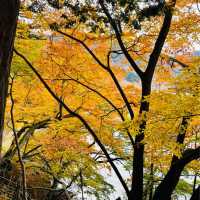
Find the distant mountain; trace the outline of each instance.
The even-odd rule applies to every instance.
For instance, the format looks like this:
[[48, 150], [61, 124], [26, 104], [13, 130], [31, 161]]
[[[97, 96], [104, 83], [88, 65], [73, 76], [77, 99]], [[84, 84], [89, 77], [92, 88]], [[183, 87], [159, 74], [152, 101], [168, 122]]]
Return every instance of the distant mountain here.
[[138, 82], [139, 80], [139, 79], [138, 75], [134, 72], [129, 72], [131, 73], [128, 73], [125, 79], [126, 81], [131, 82]]
[[196, 50], [198, 51], [194, 51], [193, 55], [196, 56], [200, 56], [200, 50]]

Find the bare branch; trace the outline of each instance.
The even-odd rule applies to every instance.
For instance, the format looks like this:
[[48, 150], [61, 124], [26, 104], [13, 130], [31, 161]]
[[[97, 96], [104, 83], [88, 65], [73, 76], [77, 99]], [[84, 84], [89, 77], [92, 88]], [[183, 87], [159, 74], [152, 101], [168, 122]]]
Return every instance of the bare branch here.
[[[149, 60], [145, 73], [146, 78], [148, 78], [152, 79], [154, 71], [158, 61], [160, 55], [164, 44], [170, 29], [172, 18], [172, 7], [166, 7], [165, 10], [165, 15], [164, 19], [163, 24], [160, 30], [159, 35], [155, 43], [154, 48], [150, 56]], [[175, 7], [175, 4], [174, 5]]]
[[176, 164], [183, 164], [185, 165], [194, 160], [196, 160], [200, 158], [200, 147], [199, 147], [195, 149], [188, 149], [183, 152], [183, 154], [182, 158], [179, 159]]
[[170, 57], [169, 60], [173, 62], [173, 63], [177, 63], [178, 64], [182, 67], [185, 68], [190, 67], [188, 65], [180, 61], [175, 58]]

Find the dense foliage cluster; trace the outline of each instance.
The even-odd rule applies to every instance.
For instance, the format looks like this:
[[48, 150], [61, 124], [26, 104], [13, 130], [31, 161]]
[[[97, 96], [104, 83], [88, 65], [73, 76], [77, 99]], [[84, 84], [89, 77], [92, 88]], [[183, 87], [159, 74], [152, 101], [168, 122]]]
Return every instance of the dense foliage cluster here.
[[[5, 17], [0, 19], [0, 32], [0, 36], [8, 36], [0, 39], [0, 89], [4, 88], [0, 94], [1, 106], [0, 117], [1, 121], [0, 134], [3, 139], [1, 144], [0, 176], [18, 183], [24, 200], [30, 196], [35, 199], [46, 199], [51, 200], [64, 198], [68, 199], [110, 199], [124, 196], [127, 200], [169, 200], [190, 195], [192, 200], [198, 200], [200, 157], [199, 135], [200, 125], [200, 110], [199, 35], [200, 27], [198, 10], [196, 1], [178, 0], [87, 0], [83, 1], [69, 0], [34, 0], [21, 2], [20, 11], [15, 17], [19, 15], [16, 32], [14, 27], [16, 20], [13, 20], [12, 34], [9, 35], [10, 27], [6, 28]], [[124, 195], [119, 192], [107, 177], [114, 173], [124, 191]], [[13, 9], [8, 3], [6, 9]], [[16, 34], [15, 44], [12, 43]], [[5, 45], [5, 41], [10, 43]], [[11, 57], [12, 64], [10, 69]], [[5, 110], [6, 96], [7, 101]]]

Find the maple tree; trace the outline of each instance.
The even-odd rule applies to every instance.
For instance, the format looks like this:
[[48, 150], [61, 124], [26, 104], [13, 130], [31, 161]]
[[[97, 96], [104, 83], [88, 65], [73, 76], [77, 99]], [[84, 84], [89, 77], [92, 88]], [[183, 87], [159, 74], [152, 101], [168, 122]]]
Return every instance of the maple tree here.
[[[114, 170], [126, 193], [128, 199], [146, 200], [146, 198], [157, 200], [170, 200], [184, 170], [198, 174], [200, 156], [198, 129], [199, 128], [199, 58], [193, 55], [195, 45], [198, 44], [199, 25], [199, 13], [194, 9], [195, 1], [152, 1], [149, 5], [148, 2], [142, 2], [148, 6], [141, 8], [139, 1], [100, 1], [98, 5], [94, 1], [76, 2], [73, 4], [73, 1], [47, 1], [55, 8], [54, 12], [45, 11], [45, 6], [38, 1], [28, 9], [39, 13], [34, 20], [42, 19], [36, 24], [48, 28], [48, 26], [55, 32], [55, 36], [61, 34], [63, 37], [60, 41], [49, 41], [40, 55], [41, 59], [34, 61], [33, 65], [28, 61], [33, 59], [27, 56], [25, 57], [17, 50], [14, 52], [26, 62], [41, 82], [40, 84], [31, 71], [28, 71], [29, 80], [21, 77], [25, 76], [19, 74], [19, 78], [16, 79], [16, 93], [13, 94], [19, 102], [16, 103], [16, 121], [20, 129], [23, 125], [33, 123], [34, 121], [50, 120], [50, 125], [45, 130], [41, 130], [41, 135], [34, 134], [28, 147], [30, 152], [33, 147], [40, 142], [45, 153], [42, 161], [40, 156], [32, 157], [41, 168], [44, 159], [51, 163], [50, 168], [54, 168], [45, 172], [52, 174], [58, 181], [65, 177], [76, 177], [75, 172], [81, 177], [85, 172], [85, 179], [89, 187], [93, 184], [91, 174], [96, 174], [96, 179], [100, 174], [97, 171], [103, 167]], [[125, 181], [122, 172], [117, 168], [119, 160], [132, 175]], [[66, 172], [62, 163], [69, 161], [72, 171]], [[128, 81], [132, 73], [133, 82]], [[100, 185], [105, 183], [101, 176]], [[41, 83], [44, 85], [47, 91], [42, 88]], [[87, 137], [89, 132], [93, 139]], [[86, 165], [90, 173], [88, 174], [87, 169], [84, 169]], [[34, 177], [30, 177], [30, 184]], [[27, 91], [27, 82], [30, 87]], [[67, 13], [63, 7], [68, 8]], [[79, 170], [83, 168], [82, 175]], [[80, 187], [84, 194], [83, 186]], [[77, 162], [80, 168], [77, 170]], [[97, 161], [93, 155], [97, 156]], [[91, 139], [94, 143], [91, 145]]]
[[[81, 125], [75, 120], [70, 120], [71, 116], [60, 110], [59, 104], [53, 101], [45, 90], [33, 75], [31, 71], [27, 69], [21, 61], [15, 56], [13, 61], [13, 65], [11, 75], [15, 77], [13, 87], [13, 95], [15, 102], [14, 112], [15, 125], [19, 139], [19, 143], [26, 170], [27, 187], [33, 189], [29, 191], [35, 198], [45, 198], [49, 195], [49, 199], [53, 199], [54, 194], [48, 193], [38, 193], [36, 188], [39, 186], [44, 188], [57, 190], [57, 185], [61, 184], [69, 190], [76, 185], [80, 189], [91, 195], [94, 195], [100, 199], [105, 198], [113, 191], [113, 187], [107, 183], [99, 172], [100, 169], [104, 167], [104, 162], [100, 167], [95, 165], [101, 157], [98, 153], [87, 140], [87, 136], [84, 130], [81, 130]], [[49, 74], [46, 78], [51, 85], [59, 96], [62, 94], [67, 95], [75, 92], [72, 87], [70, 92], [65, 93], [70, 88], [63, 88], [62, 84], [61, 70], [51, 67], [51, 62], [50, 62], [43, 74]], [[15, 43], [17, 48], [24, 52], [24, 45], [26, 46], [26, 50], [33, 45], [37, 46], [32, 51], [32, 55], [26, 56], [33, 60], [38, 57], [38, 47], [47, 43], [42, 40], [40, 45], [36, 45], [36, 40], [23, 41], [23, 46], [21, 39]], [[13, 141], [9, 148], [4, 150], [4, 160], [11, 160], [13, 165], [17, 165], [17, 150]], [[20, 167], [17, 171], [11, 172], [11, 177], [15, 179], [20, 175]], [[6, 114], [6, 123], [10, 125], [10, 116]], [[33, 61], [38, 64], [43, 65], [42, 61], [49, 62], [43, 59], [40, 61]], [[10, 126], [5, 130], [9, 133]], [[7, 108], [9, 111], [10, 105], [8, 102]], [[73, 102], [75, 109], [79, 109]], [[47, 47], [52, 47], [50, 42]], [[34, 175], [40, 173], [40, 177]], [[80, 106], [78, 100], [76, 105]], [[22, 92], [18, 93], [19, 89]], [[79, 93], [84, 91], [79, 90]]]

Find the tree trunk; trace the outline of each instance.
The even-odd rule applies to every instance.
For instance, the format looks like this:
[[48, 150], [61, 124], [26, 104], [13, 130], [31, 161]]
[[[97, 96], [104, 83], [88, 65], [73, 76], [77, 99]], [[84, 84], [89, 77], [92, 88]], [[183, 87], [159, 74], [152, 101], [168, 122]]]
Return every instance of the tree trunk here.
[[178, 183], [181, 173], [184, 168], [185, 165], [172, 165], [170, 169], [166, 175], [164, 179], [161, 183], [157, 188], [154, 195], [153, 200], [171, 200], [171, 196], [175, 188]]
[[143, 200], [143, 178], [144, 158], [144, 145], [142, 142], [142, 141], [144, 138], [144, 133], [146, 126], [146, 121], [145, 116], [142, 115], [149, 111], [149, 102], [147, 98], [150, 94], [151, 92], [151, 84], [152, 78], [150, 77], [147, 78], [144, 78], [142, 81], [142, 96], [140, 110], [140, 114], [143, 118], [144, 117], [141, 122], [139, 132], [135, 139], [134, 151], [133, 160], [133, 167], [132, 184], [132, 188], [131, 190], [129, 199], [131, 200], [135, 199], [136, 200]]
[[198, 188], [194, 190], [192, 196], [190, 200], [199, 200], [200, 198], [200, 186], [198, 186]]
[[3, 132], [4, 122], [5, 109], [6, 103], [6, 99], [8, 91], [8, 80], [10, 71], [10, 67], [12, 58], [13, 47], [16, 29], [17, 19], [19, 11], [19, 0], [1, 0], [0, 5], [0, 157], [1, 159], [2, 147]]
[[[179, 158], [175, 155], [173, 155], [170, 168], [166, 175], [164, 179], [157, 188], [155, 192], [153, 200], [171, 200], [171, 196], [173, 192], [177, 185], [180, 178], [181, 173], [187, 163], [187, 161], [184, 161], [184, 152], [182, 158]], [[177, 136], [177, 141], [176, 139], [177, 144], [184, 144], [185, 137], [188, 125], [188, 117], [183, 117], [180, 127], [179, 133]]]
[[154, 181], [154, 166], [155, 165], [151, 164], [150, 171], [150, 180], [149, 195], [149, 200], [152, 200], [153, 196]]

